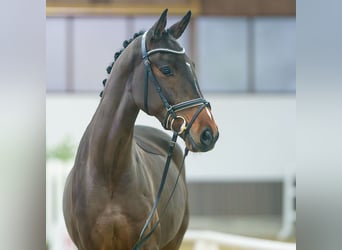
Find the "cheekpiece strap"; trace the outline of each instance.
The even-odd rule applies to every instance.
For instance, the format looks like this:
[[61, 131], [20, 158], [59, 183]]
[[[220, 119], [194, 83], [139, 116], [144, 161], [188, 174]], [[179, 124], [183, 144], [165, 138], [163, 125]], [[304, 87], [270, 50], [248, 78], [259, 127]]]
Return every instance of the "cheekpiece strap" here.
[[[151, 78], [154, 84], [155, 88], [161, 99], [164, 106], [167, 111], [167, 112], [171, 111], [171, 115], [175, 118], [176, 118], [176, 114], [172, 111], [172, 106], [168, 103], [167, 99], [162, 92], [161, 88], [158, 82], [153, 73], [149, 59], [149, 52], [147, 51], [146, 40], [147, 31], [143, 34], [141, 42], [142, 54], [142, 58], [144, 62], [145, 69], [145, 73], [144, 102], [144, 108], [147, 114], [148, 112], [148, 90], [149, 78]], [[159, 50], [167, 50], [169, 49], [156, 49], [152, 51], [155, 53]], [[177, 53], [179, 52], [175, 51], [173, 52]]]

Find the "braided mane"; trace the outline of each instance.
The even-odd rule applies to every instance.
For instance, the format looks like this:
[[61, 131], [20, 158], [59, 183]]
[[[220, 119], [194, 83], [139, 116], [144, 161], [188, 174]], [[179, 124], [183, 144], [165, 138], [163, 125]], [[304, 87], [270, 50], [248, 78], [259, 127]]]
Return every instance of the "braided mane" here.
[[[114, 60], [106, 69], [107, 74], [111, 74], [110, 73], [115, 62], [119, 57], [127, 46], [134, 40], [138, 37], [144, 34], [144, 31], [140, 31], [136, 33], [135, 33], [133, 37], [133, 38], [126, 40], [123, 43], [123, 48], [119, 51], [114, 54]], [[107, 79], [106, 77], [102, 82], [103, 86], [104, 87], [106, 83]], [[100, 97], [102, 97], [103, 91], [103, 89], [100, 94]]]

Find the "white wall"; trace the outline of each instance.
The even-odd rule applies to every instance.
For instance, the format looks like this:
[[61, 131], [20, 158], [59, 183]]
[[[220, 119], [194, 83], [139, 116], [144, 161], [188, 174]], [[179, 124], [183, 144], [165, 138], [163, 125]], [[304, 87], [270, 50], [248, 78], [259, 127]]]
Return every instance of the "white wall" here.
[[[205, 153], [190, 153], [186, 162], [187, 175], [189, 180], [199, 179], [204, 180], [229, 180], [233, 181], [250, 179], [263, 180], [278, 178], [295, 166], [295, 139], [296, 105], [294, 95], [236, 95], [206, 94], [206, 99], [211, 102], [212, 110], [220, 131], [220, 137], [213, 151]], [[82, 94], [76, 95], [48, 94], [46, 101], [46, 132], [47, 148], [60, 143], [66, 136], [70, 136], [77, 145], [96, 108], [100, 99], [97, 94]], [[137, 120], [137, 124], [145, 124], [164, 129], [154, 117], [150, 117], [141, 112]]]

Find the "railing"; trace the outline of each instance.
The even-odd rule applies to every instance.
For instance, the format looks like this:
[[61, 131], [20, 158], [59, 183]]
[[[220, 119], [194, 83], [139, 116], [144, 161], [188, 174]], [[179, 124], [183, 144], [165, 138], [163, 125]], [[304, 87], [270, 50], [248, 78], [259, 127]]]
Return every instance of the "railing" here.
[[217, 232], [211, 231], [194, 230], [190, 230], [186, 232], [183, 242], [194, 242], [193, 250], [219, 250], [220, 246], [225, 247], [231, 247], [235, 249], [256, 250], [296, 250], [296, 243], [291, 243], [261, 239], [249, 237], [235, 235]]
[[286, 239], [287, 238], [293, 233], [295, 227], [296, 217], [296, 203], [295, 205], [296, 197], [296, 178], [294, 169], [291, 170], [293, 171], [289, 171], [284, 175], [283, 182], [283, 218], [282, 227], [278, 235], [278, 238], [282, 239]]
[[[71, 168], [73, 164], [72, 162], [63, 162], [56, 160], [52, 160], [47, 163], [46, 176], [46, 239], [49, 244], [53, 244], [58, 241], [56, 238], [57, 237], [61, 238], [60, 242], [63, 242], [63, 249], [67, 249], [64, 243], [68, 246], [68, 236], [64, 227], [64, 222], [63, 218], [62, 209], [63, 193], [66, 179]], [[53, 247], [52, 249], [58, 249]], [[62, 232], [65, 231], [65, 233]]]

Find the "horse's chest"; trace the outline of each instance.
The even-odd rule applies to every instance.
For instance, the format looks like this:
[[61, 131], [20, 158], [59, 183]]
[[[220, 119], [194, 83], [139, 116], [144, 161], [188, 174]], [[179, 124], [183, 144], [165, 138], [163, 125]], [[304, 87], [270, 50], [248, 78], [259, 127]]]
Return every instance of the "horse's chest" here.
[[102, 243], [98, 242], [100, 244], [106, 244], [106, 246], [111, 246], [111, 249], [125, 249], [130, 246], [134, 245], [134, 244], [138, 237], [141, 228], [145, 220], [148, 213], [148, 209], [143, 202], [139, 202], [140, 206], [139, 207], [134, 204], [120, 204], [111, 203], [106, 205], [103, 211], [97, 215], [92, 229], [92, 233], [91, 237], [95, 240], [101, 239]]
[[131, 226], [127, 217], [124, 213], [122, 213], [120, 208], [116, 206], [112, 206], [107, 208], [100, 214], [97, 217], [93, 227], [91, 237], [95, 240], [101, 239], [101, 242], [98, 242], [98, 244], [103, 244], [109, 247], [109, 246], [115, 249], [125, 249], [125, 245], [131, 241], [131, 237], [130, 233], [132, 230]]

